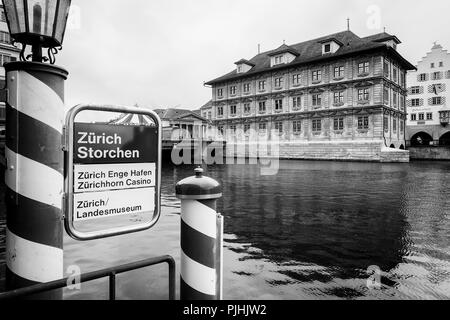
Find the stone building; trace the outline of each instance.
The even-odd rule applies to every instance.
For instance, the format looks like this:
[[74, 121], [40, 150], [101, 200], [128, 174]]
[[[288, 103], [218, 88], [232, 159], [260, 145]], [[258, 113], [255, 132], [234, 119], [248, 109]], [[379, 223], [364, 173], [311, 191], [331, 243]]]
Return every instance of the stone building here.
[[450, 108], [448, 104], [450, 100], [450, 53], [443, 49], [441, 45], [435, 44], [430, 51], [422, 60], [418, 62], [417, 71], [409, 72], [407, 76], [408, 91], [407, 108], [408, 115], [407, 126], [407, 146], [450, 146]]
[[405, 148], [405, 126], [406, 72], [416, 68], [397, 52], [397, 45], [401, 43], [397, 37], [384, 33], [361, 38], [349, 30], [293, 45], [284, 44], [277, 49], [259, 54], [249, 60], [243, 59], [236, 62], [236, 69], [205, 84], [212, 87], [212, 105], [209, 111], [214, 124], [227, 142], [227, 149], [238, 148], [240, 144], [250, 144], [278, 140], [280, 158], [380, 161], [409, 161], [409, 155]]

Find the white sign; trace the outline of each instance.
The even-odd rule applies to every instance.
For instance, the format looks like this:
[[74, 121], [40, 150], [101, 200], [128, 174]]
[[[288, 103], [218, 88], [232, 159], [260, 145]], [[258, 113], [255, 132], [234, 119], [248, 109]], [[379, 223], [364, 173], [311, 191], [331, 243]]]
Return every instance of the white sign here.
[[96, 192], [110, 190], [120, 190], [138, 188], [155, 187], [156, 171], [156, 163], [138, 163], [136, 164], [113, 164], [77, 165], [74, 166], [74, 193], [85, 192]]
[[153, 213], [155, 206], [155, 190], [154, 186], [149, 188], [145, 188], [125, 190], [113, 191], [95, 192], [74, 194], [74, 221], [82, 221], [126, 215], [149, 213]]

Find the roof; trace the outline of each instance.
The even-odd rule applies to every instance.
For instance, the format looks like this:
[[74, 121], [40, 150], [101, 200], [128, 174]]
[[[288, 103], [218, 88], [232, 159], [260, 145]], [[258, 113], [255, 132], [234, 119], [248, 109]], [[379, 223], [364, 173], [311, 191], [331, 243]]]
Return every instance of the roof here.
[[[249, 61], [255, 65], [252, 69], [245, 73], [238, 74], [236, 69], [220, 77], [205, 83], [208, 85], [230, 80], [251, 76], [268, 71], [280, 70], [305, 64], [309, 64], [326, 60], [331, 60], [347, 56], [370, 51], [385, 51], [394, 56], [407, 70], [412, 70], [416, 68], [413, 65], [401, 56], [396, 50], [385, 44], [378, 42], [387, 35], [393, 37], [386, 33], [375, 35], [370, 37], [362, 38], [350, 31], [345, 31], [292, 45], [286, 47], [291, 48], [299, 54], [291, 63], [272, 67], [270, 63], [270, 56], [279, 51], [283, 46], [273, 50], [258, 54]], [[338, 41], [344, 45], [334, 53], [325, 55], [322, 54], [322, 46], [321, 42], [331, 40]]]
[[199, 109], [201, 110], [208, 109], [212, 107], [213, 102], [214, 101], [210, 100]]
[[295, 49], [291, 47], [286, 45], [285, 43], [278, 48], [272, 51], [267, 55], [270, 56], [274, 56], [279, 54], [286, 53], [287, 52], [292, 54], [296, 56], [300, 55], [299, 54], [299, 52], [295, 50]]
[[234, 63], [237, 65], [242, 64], [246, 64], [252, 66], [253, 66], [255, 65], [251, 62], [245, 59], [241, 59], [238, 61]]
[[167, 120], [169, 121], [174, 120], [178, 120], [187, 117], [192, 116], [196, 118], [199, 118], [199, 120], [207, 121], [208, 120], [202, 117], [195, 111], [185, 109], [181, 109], [169, 108], [167, 109], [158, 109], [154, 110], [162, 120]]
[[384, 32], [382, 33], [381, 33], [373, 35], [366, 37], [363, 38], [363, 40], [371, 41], [376, 42], [381, 42], [390, 40], [394, 40], [397, 44], [400, 44], [401, 42], [396, 36], [388, 34], [389, 33]]

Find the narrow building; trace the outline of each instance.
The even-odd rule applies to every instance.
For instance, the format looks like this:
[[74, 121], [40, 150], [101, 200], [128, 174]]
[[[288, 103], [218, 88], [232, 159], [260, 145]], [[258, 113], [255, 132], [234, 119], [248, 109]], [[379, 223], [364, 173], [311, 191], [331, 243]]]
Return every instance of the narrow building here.
[[[436, 43], [431, 50], [422, 60], [418, 62], [417, 71], [409, 72], [407, 78], [408, 89], [407, 110], [408, 114], [407, 127], [407, 145], [411, 147], [442, 146], [450, 146], [450, 108], [448, 104], [450, 101], [450, 54], [440, 45]], [[439, 149], [433, 148], [436, 152]], [[422, 157], [426, 157], [425, 153]]]
[[[212, 101], [210, 109], [204, 112], [211, 112], [211, 118], [219, 133], [227, 142], [227, 152], [244, 144], [278, 143], [280, 158], [297, 159], [322, 159], [403, 162], [409, 161], [409, 153], [405, 150], [406, 92], [406, 72], [416, 68], [397, 52], [397, 46], [402, 42], [395, 36], [385, 33], [361, 38], [349, 30], [293, 45], [285, 44], [274, 50], [258, 54], [249, 60], [243, 59], [236, 61], [236, 69], [205, 84], [212, 86]], [[246, 155], [253, 156], [249, 151]]]

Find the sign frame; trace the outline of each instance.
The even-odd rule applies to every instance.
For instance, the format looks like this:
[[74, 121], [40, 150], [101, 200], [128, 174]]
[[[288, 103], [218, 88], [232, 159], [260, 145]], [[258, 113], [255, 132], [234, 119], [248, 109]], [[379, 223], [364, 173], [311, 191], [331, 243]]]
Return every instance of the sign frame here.
[[[109, 105], [102, 106], [98, 105], [81, 104], [74, 107], [67, 112], [65, 123], [63, 130], [64, 172], [64, 190], [62, 207], [64, 218], [64, 223], [66, 231], [73, 239], [82, 241], [93, 240], [122, 235], [146, 230], [152, 228], [159, 220], [161, 213], [161, 180], [162, 158], [162, 123], [159, 117], [154, 111], [141, 108]], [[151, 221], [129, 226], [117, 227], [109, 229], [90, 232], [86, 232], [77, 230], [74, 224], [74, 212], [73, 208], [75, 195], [74, 188], [74, 140], [75, 118], [81, 111], [97, 111], [145, 115], [151, 118], [156, 123], [156, 127], [158, 131], [157, 145], [157, 157], [155, 181], [155, 210]]]

